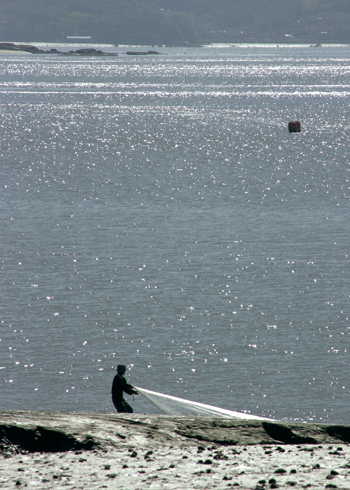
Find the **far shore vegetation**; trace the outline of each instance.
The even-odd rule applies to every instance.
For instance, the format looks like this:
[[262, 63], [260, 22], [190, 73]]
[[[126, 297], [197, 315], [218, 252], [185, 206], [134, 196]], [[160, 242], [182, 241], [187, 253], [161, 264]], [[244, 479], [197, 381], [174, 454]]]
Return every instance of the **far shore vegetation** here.
[[320, 44], [339, 43], [346, 44], [350, 43], [350, 0], [215, 0], [132, 0], [61, 0], [57, 2], [46, 0], [0, 0], [0, 42], [67, 42], [76, 36], [94, 43], [106, 43], [128, 45], [150, 45], [187, 46], [214, 43], [316, 43]]

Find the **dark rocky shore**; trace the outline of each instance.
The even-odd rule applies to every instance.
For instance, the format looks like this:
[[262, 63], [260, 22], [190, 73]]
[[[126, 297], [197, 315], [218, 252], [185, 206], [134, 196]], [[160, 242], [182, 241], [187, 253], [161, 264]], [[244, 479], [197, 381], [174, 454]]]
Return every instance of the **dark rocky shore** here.
[[232, 419], [215, 419], [196, 417], [178, 417], [147, 415], [21, 411], [1, 411], [0, 416], [0, 488], [18, 488], [24, 486], [42, 489], [53, 488], [106, 488], [134, 490], [148, 488], [165, 489], [199, 489], [236, 487], [245, 489], [264, 490], [270, 488], [336, 488], [345, 490], [350, 488], [350, 427], [341, 425], [285, 423], [265, 421], [248, 421]]
[[85, 450], [130, 444], [137, 438], [137, 444], [147, 446], [154, 445], [171, 444], [179, 447], [202, 444], [209, 445], [214, 444], [223, 446], [281, 444], [307, 444], [311, 445], [326, 444], [350, 444], [350, 426], [303, 423], [287, 423], [263, 421], [198, 417], [180, 417], [160, 415], [111, 414], [62, 412], [4, 411], [0, 413], [0, 439], [3, 452], [7, 443], [11, 447], [30, 452], [51, 452], [83, 449]]

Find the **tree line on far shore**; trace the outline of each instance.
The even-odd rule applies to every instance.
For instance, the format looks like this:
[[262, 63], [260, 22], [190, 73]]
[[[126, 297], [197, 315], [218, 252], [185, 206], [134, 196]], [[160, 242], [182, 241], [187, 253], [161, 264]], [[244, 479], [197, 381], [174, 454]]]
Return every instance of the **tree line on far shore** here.
[[214, 0], [142, 0], [61, 0], [57, 2], [50, 0], [0, 0], [0, 41], [43, 42], [67, 42], [67, 38], [73, 36], [91, 36], [91, 42], [98, 43], [159, 45], [190, 45], [225, 42], [250, 42], [343, 43], [350, 43], [350, 0]]

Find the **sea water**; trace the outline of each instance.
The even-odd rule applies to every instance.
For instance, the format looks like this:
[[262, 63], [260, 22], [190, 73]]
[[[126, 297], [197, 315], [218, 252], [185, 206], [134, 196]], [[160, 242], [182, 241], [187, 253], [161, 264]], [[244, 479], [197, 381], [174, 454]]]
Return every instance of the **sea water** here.
[[[1, 55], [0, 62], [1, 255], [0, 408], [115, 412], [109, 392], [117, 363], [127, 364], [127, 381], [145, 388], [236, 411], [281, 419], [349, 424], [349, 332], [350, 171], [349, 158], [350, 128], [350, 48], [231, 47], [227, 48], [160, 48], [155, 56], [127, 56], [121, 47], [116, 57], [69, 57], [57, 55]], [[138, 413], [157, 412], [142, 396], [127, 399]], [[288, 133], [289, 120], [301, 121], [301, 133]]]

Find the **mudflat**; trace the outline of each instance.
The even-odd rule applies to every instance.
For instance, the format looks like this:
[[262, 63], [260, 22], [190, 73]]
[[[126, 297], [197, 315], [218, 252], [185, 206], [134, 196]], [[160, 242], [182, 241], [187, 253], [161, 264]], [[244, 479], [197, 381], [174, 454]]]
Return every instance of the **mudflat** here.
[[75, 488], [94, 489], [107, 488], [131, 490], [148, 488], [157, 489], [201, 489], [234, 487], [244, 489], [264, 490], [270, 488], [327, 488], [350, 489], [350, 426], [330, 424], [308, 424], [195, 417], [181, 417], [150, 415], [24, 411], [1, 411], [0, 416], [0, 488], [34, 488], [38, 489], [59, 488], [71, 489]]

